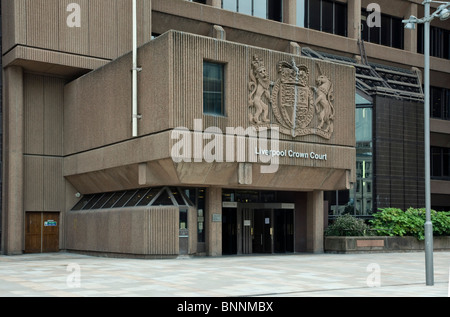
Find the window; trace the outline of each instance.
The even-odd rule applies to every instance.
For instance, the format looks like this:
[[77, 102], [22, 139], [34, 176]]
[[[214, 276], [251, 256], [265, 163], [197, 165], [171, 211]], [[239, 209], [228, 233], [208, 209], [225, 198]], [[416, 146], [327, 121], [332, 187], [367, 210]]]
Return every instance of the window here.
[[188, 0], [186, 1], [192, 2], [204, 4], [206, 4], [206, 0]]
[[[347, 6], [346, 4], [328, 0], [305, 0], [301, 1], [297, 1], [297, 11], [304, 10], [305, 14], [304, 20], [302, 20], [302, 16], [297, 12], [297, 25], [325, 32], [345, 36], [347, 35]], [[302, 6], [303, 2], [305, 6]]]
[[[441, 58], [450, 59], [450, 30], [442, 29], [437, 27], [431, 26], [430, 29], [430, 55], [436, 57]], [[417, 41], [418, 45], [417, 46], [418, 53], [424, 54], [424, 28], [423, 24], [419, 24], [418, 27], [417, 37], [418, 35]]]
[[[185, 192], [178, 188], [161, 187], [157, 188], [146, 188], [124, 191], [105, 193], [84, 195], [80, 200], [71, 210], [92, 210], [118, 208], [129, 208], [147, 206], [193, 206], [192, 202]], [[201, 208], [205, 208], [203, 204]]]
[[446, 120], [450, 120], [450, 89], [441, 88], [437, 87], [430, 87], [430, 111], [431, 117]]
[[330, 217], [338, 216], [344, 214], [349, 214], [357, 216], [367, 216], [372, 214], [373, 210], [373, 162], [373, 114], [372, 101], [367, 97], [357, 93], [355, 97], [356, 105], [355, 119], [356, 153], [356, 182], [353, 189], [328, 192], [325, 193], [325, 199], [328, 200], [330, 208], [329, 213]]
[[221, 5], [223, 9], [266, 19], [282, 22], [282, 1], [276, 0], [223, 0]]
[[[362, 36], [364, 41], [391, 47], [402, 49], [404, 48], [404, 28], [401, 17], [399, 18], [383, 14], [381, 14], [381, 27], [368, 27], [367, 23], [363, 22], [362, 25]], [[366, 10], [362, 10], [362, 17], [367, 18], [371, 12], [367, 12]]]
[[208, 62], [203, 62], [203, 111], [205, 114], [218, 115], [225, 115], [224, 102], [224, 66], [223, 64]]
[[431, 177], [437, 179], [450, 179], [450, 148], [435, 147], [431, 147], [431, 163], [430, 161], [431, 167]]

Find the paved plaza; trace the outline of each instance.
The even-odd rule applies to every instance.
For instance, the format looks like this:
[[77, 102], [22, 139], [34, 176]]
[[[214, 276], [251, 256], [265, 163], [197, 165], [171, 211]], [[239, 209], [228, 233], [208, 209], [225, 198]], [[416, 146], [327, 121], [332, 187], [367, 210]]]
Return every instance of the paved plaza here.
[[38, 254], [14, 256], [0, 256], [0, 297], [179, 297], [350, 297], [449, 297], [450, 252], [433, 252], [434, 286], [427, 286], [425, 280], [425, 256], [423, 252], [401, 253], [356, 254], [318, 254], [262, 255], [218, 257], [188, 257], [173, 259], [132, 259], [97, 257], [62, 252], [51, 254]]

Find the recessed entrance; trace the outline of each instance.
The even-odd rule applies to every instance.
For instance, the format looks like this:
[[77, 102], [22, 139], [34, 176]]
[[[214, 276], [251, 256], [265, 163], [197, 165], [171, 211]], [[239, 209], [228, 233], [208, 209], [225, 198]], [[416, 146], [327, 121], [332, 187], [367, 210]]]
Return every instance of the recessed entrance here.
[[226, 255], [235, 254], [274, 253], [285, 253], [294, 252], [294, 204], [266, 203], [248, 203], [224, 202], [222, 212], [222, 254]]

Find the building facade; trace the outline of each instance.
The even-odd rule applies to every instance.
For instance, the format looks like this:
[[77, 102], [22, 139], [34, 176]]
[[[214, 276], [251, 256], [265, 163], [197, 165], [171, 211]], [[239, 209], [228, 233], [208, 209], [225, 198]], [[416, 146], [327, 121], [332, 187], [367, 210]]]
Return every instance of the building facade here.
[[[371, 27], [371, 1], [285, 0], [281, 1], [227, 0], [186, 1], [180, 0], [138, 0], [138, 50], [137, 113], [132, 112], [132, 7], [128, 0], [82, 0], [76, 1], [18, 0], [2, 2], [3, 119], [1, 253], [72, 251], [146, 257], [162, 257], [189, 254], [208, 255], [323, 251], [323, 231], [329, 219], [346, 212], [366, 218], [380, 207], [424, 207], [422, 52], [422, 30], [403, 30], [402, 18], [424, 15], [420, 1], [379, 1], [381, 27]], [[432, 151], [432, 206], [438, 210], [450, 208], [449, 154], [450, 126], [447, 120], [450, 103], [449, 23], [433, 20], [431, 69], [432, 101], [431, 137]]]

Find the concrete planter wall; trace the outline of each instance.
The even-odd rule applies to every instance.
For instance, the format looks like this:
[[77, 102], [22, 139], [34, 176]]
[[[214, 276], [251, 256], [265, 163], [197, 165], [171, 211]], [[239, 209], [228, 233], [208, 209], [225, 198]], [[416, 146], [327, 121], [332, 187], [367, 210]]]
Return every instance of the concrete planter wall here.
[[[324, 238], [324, 250], [328, 253], [347, 253], [370, 252], [398, 252], [419, 251], [424, 250], [424, 241], [419, 241], [417, 238], [408, 236], [406, 237], [398, 237], [382, 236], [372, 237], [356, 236], [348, 237], [330, 236]], [[450, 236], [443, 237], [434, 237], [433, 242], [433, 248], [435, 251], [444, 250], [450, 250]]]

